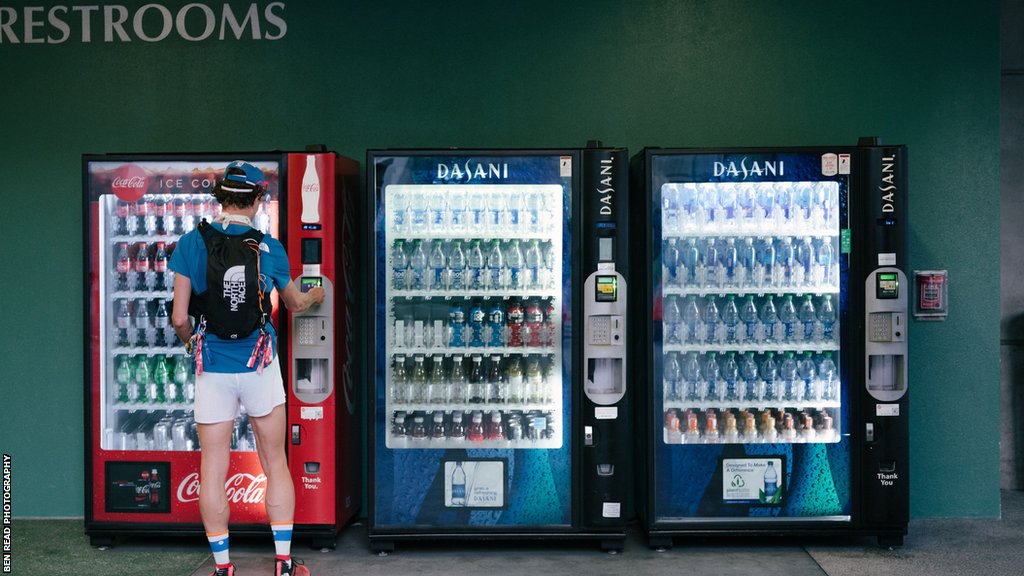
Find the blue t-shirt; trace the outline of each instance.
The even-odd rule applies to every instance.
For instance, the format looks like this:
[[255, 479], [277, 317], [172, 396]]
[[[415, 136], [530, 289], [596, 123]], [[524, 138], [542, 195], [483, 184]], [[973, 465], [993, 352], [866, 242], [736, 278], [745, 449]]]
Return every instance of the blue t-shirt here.
[[[202, 351], [203, 357], [203, 370], [214, 373], [239, 373], [256, 371], [246, 365], [252, 353], [260, 331], [256, 330], [247, 337], [233, 340], [223, 339], [207, 332]], [[204, 240], [198, 230], [193, 230], [180, 238], [168, 264], [170, 270], [190, 279], [193, 293], [201, 294], [207, 290], [207, 251]], [[281, 242], [267, 234], [263, 239], [260, 255], [260, 280], [281, 291], [291, 280], [287, 255]], [[231, 223], [225, 231], [221, 222], [211, 224], [220, 232], [230, 235], [240, 235], [251, 229], [247, 226]], [[276, 356], [276, 332], [268, 320], [268, 326], [273, 339], [273, 348]]]

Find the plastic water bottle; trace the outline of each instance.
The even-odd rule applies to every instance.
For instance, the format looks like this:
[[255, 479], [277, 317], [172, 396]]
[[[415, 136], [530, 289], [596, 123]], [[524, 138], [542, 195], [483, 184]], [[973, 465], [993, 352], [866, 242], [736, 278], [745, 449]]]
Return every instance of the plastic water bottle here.
[[467, 258], [467, 276], [466, 280], [467, 286], [470, 290], [480, 290], [484, 288], [483, 272], [485, 263], [479, 239], [473, 239]]
[[746, 237], [738, 250], [738, 260], [740, 267], [740, 280], [744, 286], [750, 286], [755, 285], [755, 271], [757, 268], [757, 259], [756, 250], [754, 246], [754, 239], [751, 237]]
[[736, 217], [737, 187], [732, 182], [720, 185], [719, 199], [720, 213], [720, 225], [729, 228], [734, 228], [737, 222]]
[[467, 195], [464, 187], [460, 186], [455, 186], [449, 189], [447, 197], [449, 222], [453, 229], [461, 231], [467, 228], [469, 220]]
[[791, 237], [784, 237], [778, 249], [777, 259], [778, 264], [781, 269], [779, 273], [781, 282], [785, 286], [793, 286], [795, 283], [795, 267], [796, 263], [795, 256], [795, 252]]
[[543, 193], [539, 192], [532, 192], [527, 195], [526, 202], [526, 217], [523, 225], [530, 231], [538, 231], [542, 228], [543, 215], [545, 211], [545, 198]]
[[480, 301], [474, 300], [470, 306], [469, 313], [470, 340], [468, 345], [472, 347], [480, 347], [484, 346], [483, 333], [486, 317], [483, 307]]
[[681, 202], [679, 184], [666, 184], [662, 189], [662, 220], [663, 228], [668, 231], [674, 231], [679, 229], [680, 225], [680, 216]]
[[717, 218], [719, 217], [719, 197], [720, 195], [718, 183], [707, 183], [700, 186], [700, 193], [699, 200], [701, 212], [707, 229], [715, 229], [721, 225]]
[[735, 352], [729, 351], [722, 366], [721, 375], [725, 383], [725, 391], [724, 400], [729, 401], [737, 401], [740, 399], [738, 391], [739, 373], [739, 366], [735, 359]]
[[755, 220], [755, 212], [757, 208], [757, 193], [753, 183], [739, 183], [737, 193], [737, 205], [740, 211], [741, 225], [745, 228], [752, 228]]
[[665, 268], [664, 283], [671, 286], [677, 285], [681, 285], [679, 274], [679, 267], [681, 263], [681, 257], [676, 238], [669, 238], [666, 242], [663, 252], [663, 263]]
[[688, 238], [681, 256], [683, 264], [686, 270], [686, 277], [685, 282], [689, 285], [694, 286], [697, 282], [697, 270], [700, 265], [700, 255], [694, 238]]
[[739, 318], [743, 323], [744, 329], [741, 334], [744, 342], [755, 342], [757, 339], [757, 329], [759, 321], [758, 312], [753, 295], [748, 294], [745, 299], [739, 311]]
[[814, 392], [814, 387], [816, 380], [816, 368], [810, 351], [806, 351], [798, 366], [798, 374], [803, 383], [802, 399], [806, 400], [819, 398]]
[[437, 194], [428, 194], [428, 219], [429, 227], [434, 230], [441, 229], [446, 226], [449, 220], [448, 216], [447, 195], [443, 193]]
[[678, 353], [673, 351], [668, 353], [665, 360], [664, 373], [665, 397], [667, 401], [677, 401], [681, 400], [680, 382], [681, 378], [681, 368], [678, 357]]
[[427, 393], [428, 402], [432, 404], [443, 404], [446, 400], [447, 379], [444, 372], [442, 356], [431, 356], [431, 371], [428, 380], [428, 388]]
[[504, 258], [500, 246], [499, 240], [493, 240], [491, 249], [487, 257], [486, 268], [486, 278], [482, 284], [487, 288], [495, 290], [499, 290], [505, 288], [504, 275]]
[[464, 305], [459, 301], [453, 301], [449, 309], [449, 322], [451, 333], [449, 344], [452, 347], [460, 347], [465, 346], [465, 337], [466, 315]]
[[818, 376], [821, 383], [821, 393], [824, 400], [835, 400], [837, 397], [838, 379], [838, 375], [836, 366], [832, 359], [832, 352], [827, 351], [823, 355], [823, 357], [818, 367]]
[[525, 257], [527, 276], [527, 285], [531, 288], [538, 289], [542, 287], [542, 269], [543, 263], [541, 251], [539, 247], [539, 240], [532, 239], [526, 252]]
[[823, 286], [830, 286], [832, 283], [833, 260], [834, 254], [832, 243], [829, 238], [823, 238], [817, 252], [817, 262], [819, 270], [820, 281]]
[[454, 291], [460, 291], [467, 289], [466, 276], [466, 257], [461, 247], [462, 240], [454, 240], [448, 259], [448, 272], [449, 288]]
[[414, 249], [410, 259], [411, 276], [410, 281], [411, 289], [416, 290], [422, 290], [426, 288], [426, 280], [427, 256], [422, 246], [422, 241], [418, 239], [414, 241]]
[[429, 257], [429, 263], [430, 273], [428, 276], [430, 283], [430, 288], [437, 290], [446, 288], [445, 273], [447, 266], [447, 259], [443, 251], [441, 240], [434, 240], [434, 244]]
[[783, 222], [788, 222], [792, 221], [794, 204], [793, 191], [791, 184], [787, 183], [781, 183], [776, 189], [776, 198], [779, 208], [781, 218]]
[[738, 309], [735, 302], [735, 295], [728, 293], [726, 301], [721, 312], [721, 318], [725, 328], [725, 338], [726, 342], [731, 343], [737, 342], [737, 334], [740, 321]]
[[487, 199], [485, 195], [478, 193], [473, 193], [468, 195], [468, 205], [469, 227], [475, 230], [482, 231], [486, 229], [486, 217]]
[[392, 384], [390, 390], [391, 403], [406, 403], [409, 399], [409, 393], [407, 379], [407, 372], [404, 355], [399, 355], [394, 358], [392, 377]]
[[462, 354], [453, 356], [452, 368], [449, 377], [449, 386], [448, 399], [451, 404], [464, 404], [468, 398], [468, 391], [465, 372], [465, 368]]
[[815, 254], [810, 237], [804, 237], [800, 244], [796, 248], [796, 259], [801, 282], [806, 285], [813, 285], [814, 281], [812, 271], [814, 268]]
[[769, 182], [765, 182], [758, 185], [757, 189], [758, 199], [758, 204], [763, 211], [763, 218], [770, 220], [774, 219], [776, 215], [776, 192], [773, 184]]
[[505, 263], [509, 272], [508, 285], [509, 289], [515, 290], [524, 288], [524, 267], [525, 259], [518, 240], [514, 239], [506, 251], [505, 258]]
[[761, 317], [761, 324], [763, 328], [763, 341], [770, 342], [775, 339], [775, 328], [778, 321], [778, 317], [774, 302], [774, 298], [772, 294], [767, 295], [760, 311]]
[[681, 312], [679, 308], [677, 297], [674, 295], [668, 295], [664, 300], [663, 320], [664, 324], [664, 338], [666, 344], [675, 345], [682, 343], [681, 336]]
[[525, 212], [523, 195], [516, 193], [508, 195], [507, 202], [507, 211], [506, 215], [507, 225], [507, 230], [511, 233], [518, 232], [524, 228]]
[[795, 341], [797, 334], [798, 316], [795, 307], [793, 303], [791, 294], [787, 294], [784, 298], [783, 302], [779, 311], [779, 319], [782, 323], [784, 328], [784, 334], [783, 339], [787, 342], [791, 342]]
[[722, 280], [719, 269], [720, 263], [720, 256], [718, 247], [715, 238], [708, 238], [704, 253], [703, 264], [705, 272], [704, 287], [715, 287], [719, 286]]
[[726, 245], [722, 250], [721, 255], [721, 263], [724, 270], [724, 283], [729, 286], [739, 286], [737, 274], [738, 254], [734, 238], [727, 238]]
[[744, 392], [743, 399], [746, 401], [757, 401], [759, 397], [758, 389], [759, 379], [758, 367], [754, 359], [754, 353], [749, 351], [745, 353], [740, 366], [740, 376], [742, 379], [744, 387]]
[[710, 352], [704, 365], [703, 373], [705, 384], [704, 392], [702, 396], [705, 401], [721, 400], [725, 392], [721, 379], [721, 375], [716, 352]]
[[822, 340], [825, 342], [831, 342], [835, 340], [834, 327], [836, 320], [836, 311], [832, 302], [832, 298], [830, 294], [824, 294], [820, 309], [818, 311], [818, 320], [822, 323], [823, 329]]
[[427, 201], [425, 193], [420, 189], [412, 193], [409, 201], [410, 209], [410, 222], [412, 230], [421, 232], [426, 230], [428, 222], [428, 218]]
[[802, 221], [807, 223], [811, 223], [812, 212], [815, 202], [815, 188], [809, 183], [802, 183], [796, 191], [795, 195], [796, 205], [799, 210], [795, 216], [798, 221]]
[[761, 267], [757, 274], [757, 285], [764, 286], [774, 284], [776, 280], [776, 250], [773, 242], [771, 238], [766, 238], [761, 240], [761, 260], [760, 258]]
[[702, 314], [702, 318], [706, 332], [705, 336], [706, 342], [711, 343], [717, 342], [718, 338], [718, 325], [721, 319], [717, 305], [714, 296], [708, 296], [707, 301]]
[[[682, 313], [682, 321], [686, 328], [685, 341], [688, 343], [696, 343], [698, 340], [698, 326], [700, 322], [700, 312], [697, 305], [695, 295], [688, 295]], [[678, 334], [679, 339], [683, 339], [684, 335]]]
[[486, 225], [496, 231], [503, 230], [505, 217], [505, 199], [503, 193], [495, 190], [490, 193], [488, 199]]
[[778, 373], [777, 366], [774, 360], [774, 352], [768, 352], [761, 364], [759, 373], [761, 378], [764, 382], [764, 389], [763, 400], [773, 401], [777, 399], [776, 381]]
[[793, 352], [787, 352], [779, 368], [779, 374], [782, 380], [783, 386], [783, 400], [792, 401], [796, 399], [795, 392], [795, 385], [797, 378], [797, 363], [793, 356]]
[[410, 401], [414, 403], [422, 403], [426, 401], [427, 385], [427, 376], [423, 355], [415, 355], [414, 362], [410, 379], [409, 386], [411, 391], [410, 396]]
[[817, 314], [812, 299], [812, 295], [806, 294], [800, 308], [799, 317], [803, 327], [802, 338], [804, 342], [811, 342], [815, 340], [815, 333], [817, 321]]
[[700, 365], [699, 365], [696, 352], [689, 352], [682, 368], [683, 379], [686, 385], [686, 400], [691, 401], [700, 401], [699, 393], [701, 374]]
[[543, 250], [544, 275], [545, 275], [543, 288], [553, 287], [558, 279], [555, 275], [556, 259], [556, 253], [553, 243], [547, 243]]

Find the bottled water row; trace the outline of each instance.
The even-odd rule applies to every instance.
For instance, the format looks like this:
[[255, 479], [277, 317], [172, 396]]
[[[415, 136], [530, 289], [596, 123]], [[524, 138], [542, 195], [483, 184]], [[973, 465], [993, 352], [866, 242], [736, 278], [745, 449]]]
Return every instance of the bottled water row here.
[[431, 186], [391, 186], [385, 200], [388, 222], [392, 229], [399, 233], [425, 233], [443, 228], [456, 231], [498, 233], [509, 235], [544, 232], [559, 221], [562, 210], [560, 194], [527, 187], [477, 187], [453, 186], [449, 187]]
[[718, 402], [728, 403], [745, 402], [767, 403], [782, 402], [795, 403], [816, 402], [831, 402], [839, 400], [839, 373], [830, 351], [817, 355], [807, 351], [799, 358], [789, 351], [779, 358], [774, 351], [756, 355], [750, 351], [738, 357], [733, 351], [721, 356], [714, 352], [703, 354], [692, 352], [682, 355], [676, 352], [665, 354], [663, 369], [665, 402]]
[[837, 442], [839, 438], [834, 422], [834, 417], [829, 409], [811, 410], [774, 410], [769, 408], [764, 410], [732, 409], [683, 410], [669, 409], [664, 412], [664, 443], [671, 444], [765, 443], [782, 443]]
[[555, 288], [556, 253], [552, 243], [533, 239], [524, 245], [516, 239], [503, 242], [495, 238], [485, 245], [480, 239], [465, 241], [459, 239], [446, 241], [440, 239], [428, 240], [426, 246], [423, 240], [417, 239], [408, 244], [405, 240], [396, 240], [391, 251], [392, 288], [398, 290], [464, 291], [469, 290], [535, 290]]
[[837, 182], [757, 182], [729, 183], [710, 182], [706, 183], [671, 183], [663, 185], [661, 192], [662, 224], [664, 231], [780, 231], [792, 229], [836, 229], [839, 223], [839, 187]]
[[467, 404], [548, 404], [553, 401], [551, 388], [560, 388], [554, 374], [554, 365], [551, 358], [539, 355], [512, 355], [507, 357], [475, 355], [469, 356], [416, 355], [409, 357], [398, 355], [393, 360], [391, 385], [388, 391], [392, 404], [462, 405]]
[[683, 299], [671, 294], [663, 298], [663, 341], [666, 346], [683, 345], [707, 345], [742, 344], [769, 345], [785, 343], [794, 344], [834, 344], [839, 342], [837, 310], [830, 294], [817, 297], [806, 293], [796, 303], [792, 294], [785, 294], [777, 306], [775, 296], [770, 294], [758, 298], [749, 293], [739, 304], [734, 294], [727, 295], [720, 309], [716, 296], [699, 297], [690, 294]]
[[524, 441], [535, 442], [549, 439], [555, 436], [553, 413], [544, 411], [496, 410], [488, 412], [479, 410], [469, 411], [436, 411], [395, 412], [391, 425], [391, 444], [417, 445], [421, 442], [425, 443], [442, 441], [499, 444]]
[[666, 286], [697, 288], [748, 287], [809, 287], [838, 285], [838, 267], [835, 263], [837, 237], [805, 237], [798, 239], [791, 236], [773, 237], [756, 237], [749, 236], [738, 239], [731, 237], [721, 238], [711, 237], [699, 239], [688, 238], [684, 241], [671, 237], [664, 241], [662, 256], [663, 282]]

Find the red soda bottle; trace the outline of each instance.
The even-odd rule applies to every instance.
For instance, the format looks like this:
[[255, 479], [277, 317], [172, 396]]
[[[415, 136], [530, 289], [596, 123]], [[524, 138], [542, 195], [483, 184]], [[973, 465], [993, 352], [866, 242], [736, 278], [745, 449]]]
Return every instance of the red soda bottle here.
[[559, 320], [556, 316], [556, 311], [553, 300], [548, 300], [544, 308], [544, 314], [543, 345], [548, 346], [554, 346], [555, 328], [556, 324]]
[[472, 414], [472, 418], [471, 423], [468, 428], [467, 437], [470, 442], [482, 442], [485, 438], [482, 420], [482, 413], [478, 411], [474, 411]]
[[153, 262], [153, 270], [155, 273], [155, 290], [168, 290], [169, 288], [166, 283], [166, 278], [168, 256], [165, 244], [164, 242], [156, 242], [156, 250]]
[[145, 242], [139, 242], [136, 249], [135, 270], [137, 274], [135, 290], [144, 290], [148, 289], [148, 281], [147, 277], [150, 270], [150, 262], [149, 245]]
[[128, 225], [131, 214], [131, 204], [122, 200], [118, 200], [116, 206], [116, 234], [121, 235], [127, 235], [129, 232]]
[[529, 333], [527, 346], [541, 346], [542, 340], [542, 334], [541, 334], [544, 318], [539, 302], [535, 300], [531, 300], [527, 306], [525, 316], [525, 325]]
[[117, 290], [128, 290], [128, 276], [132, 268], [132, 264], [127, 242], [119, 243], [115, 269], [117, 274]]
[[153, 201], [152, 206], [155, 233], [160, 234], [168, 234], [167, 219], [167, 208], [164, 200], [158, 198]]
[[509, 329], [509, 335], [508, 346], [513, 347], [520, 347], [524, 345], [523, 338], [523, 330], [524, 314], [521, 302], [518, 300], [511, 300], [508, 306], [506, 317]]

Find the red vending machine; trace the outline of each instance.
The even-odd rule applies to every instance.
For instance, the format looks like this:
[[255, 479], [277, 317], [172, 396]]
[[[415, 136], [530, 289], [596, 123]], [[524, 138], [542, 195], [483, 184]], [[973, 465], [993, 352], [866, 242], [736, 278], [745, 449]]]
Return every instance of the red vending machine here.
[[[358, 189], [358, 163], [319, 148], [313, 152], [286, 153], [87, 155], [83, 156], [85, 309], [86, 531], [94, 545], [109, 545], [117, 535], [178, 532], [203, 533], [198, 504], [200, 452], [199, 437], [192, 413], [195, 384], [193, 369], [169, 322], [173, 298], [173, 273], [166, 266], [180, 236], [215, 216], [219, 206], [210, 193], [229, 161], [244, 160], [262, 169], [267, 181], [267, 196], [253, 225], [281, 241], [288, 251], [292, 280], [303, 290], [322, 285], [327, 294], [324, 304], [296, 314], [282, 313], [275, 292], [273, 321], [278, 330], [278, 352], [287, 394], [289, 462], [296, 491], [295, 536], [309, 537], [314, 547], [333, 546], [336, 534], [356, 513], [359, 503], [356, 355], [352, 353], [351, 328], [355, 311], [355, 214]], [[233, 533], [269, 533], [264, 503], [266, 487], [247, 414], [243, 412], [234, 424], [230, 469], [226, 483]]]

